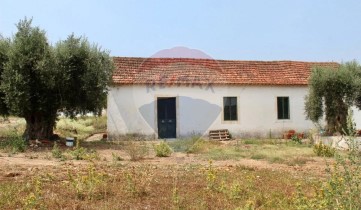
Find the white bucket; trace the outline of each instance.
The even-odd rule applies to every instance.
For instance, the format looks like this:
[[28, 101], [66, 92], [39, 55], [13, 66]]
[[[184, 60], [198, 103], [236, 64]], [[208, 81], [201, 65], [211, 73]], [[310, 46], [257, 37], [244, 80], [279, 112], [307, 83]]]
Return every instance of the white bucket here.
[[74, 138], [72, 137], [66, 137], [66, 146], [71, 147], [75, 146], [74, 145]]

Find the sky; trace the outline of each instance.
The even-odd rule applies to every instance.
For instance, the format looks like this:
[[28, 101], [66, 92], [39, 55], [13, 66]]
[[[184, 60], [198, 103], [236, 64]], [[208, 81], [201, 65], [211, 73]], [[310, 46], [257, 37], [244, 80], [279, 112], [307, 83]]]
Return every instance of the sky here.
[[0, 0], [0, 34], [5, 37], [12, 37], [16, 32], [16, 23], [25, 18], [33, 18], [33, 26], [37, 26], [46, 31], [49, 40], [52, 44], [65, 39], [72, 33], [78, 36], [86, 36], [90, 42], [95, 43], [108, 50], [112, 56], [141, 57], [149, 57], [163, 50], [179, 47], [184, 47], [203, 52], [214, 59], [235, 60], [287, 60], [310, 61], [330, 61], [343, 62], [354, 60], [361, 61], [361, 0], [355, 0], [232, 0], [137, 0], [30, 0]]

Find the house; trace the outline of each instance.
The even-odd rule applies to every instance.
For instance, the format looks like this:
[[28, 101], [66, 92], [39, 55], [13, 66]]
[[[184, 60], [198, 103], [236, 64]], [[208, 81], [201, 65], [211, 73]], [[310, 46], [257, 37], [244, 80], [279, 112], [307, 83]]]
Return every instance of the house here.
[[328, 66], [336, 68], [339, 64], [331, 62], [268, 61], [246, 61], [179, 58], [150, 58], [114, 57], [114, 62], [116, 67], [112, 77], [113, 81], [108, 94], [108, 136], [112, 138], [121, 135], [138, 133], [155, 138], [175, 138], [197, 134], [207, 135], [209, 130], [220, 129], [228, 129], [233, 136], [246, 137], [281, 137], [283, 132], [292, 129], [300, 132], [307, 131], [314, 127], [313, 123], [305, 118], [304, 99], [308, 92], [307, 84], [312, 68], [316, 66]]

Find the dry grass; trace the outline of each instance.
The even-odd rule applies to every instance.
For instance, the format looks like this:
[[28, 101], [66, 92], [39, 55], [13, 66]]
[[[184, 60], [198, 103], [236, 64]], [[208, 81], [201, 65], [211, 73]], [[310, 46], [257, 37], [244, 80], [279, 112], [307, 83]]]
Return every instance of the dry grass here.
[[247, 207], [261, 209], [291, 209], [293, 196], [296, 191], [295, 182], [303, 183], [303, 180], [292, 176], [290, 174], [267, 170], [256, 170], [239, 166], [228, 168], [219, 168], [209, 165], [203, 166], [199, 165], [165, 166], [160, 167], [145, 164], [131, 167], [114, 167], [103, 165], [92, 165], [74, 168], [67, 168], [68, 173], [62, 168], [50, 171], [45, 169], [32, 174], [33, 179], [13, 180], [4, 181], [0, 183], [0, 205], [2, 209], [28, 208], [63, 209], [174, 209], [234, 209], [240, 207]]
[[[293, 165], [307, 165], [315, 158], [311, 146], [295, 144], [278, 140], [248, 140], [224, 142], [204, 140], [198, 137], [165, 142], [175, 152], [168, 157], [158, 158], [152, 149], [155, 142], [144, 141], [143, 137], [135, 136], [127, 136], [125, 141], [104, 141], [82, 142], [80, 147], [71, 149], [64, 147], [54, 148], [41, 148], [35, 151], [27, 151], [25, 157], [38, 157], [27, 161], [46, 161], [54, 165], [34, 167], [30, 164], [24, 168], [24, 163], [16, 165], [0, 165], [3, 169], [0, 173], [0, 209], [294, 209], [297, 184], [301, 185], [303, 193], [308, 194], [313, 193], [313, 186], [317, 186], [321, 178], [311, 173], [307, 175], [292, 171]], [[104, 118], [85, 118], [75, 121], [61, 118], [56, 131], [62, 135], [75, 135], [79, 138], [83, 138], [95, 132], [104, 131]], [[263, 168], [251, 167], [240, 164], [241, 160], [248, 160], [262, 162], [271, 166]], [[76, 157], [82, 157], [90, 152], [97, 155], [87, 160], [76, 160], [88, 158], [66, 158], [62, 161], [52, 156], [61, 157], [71, 154]], [[7, 173], [13, 171], [20, 171], [19, 175]], [[283, 167], [274, 168], [275, 163]]]

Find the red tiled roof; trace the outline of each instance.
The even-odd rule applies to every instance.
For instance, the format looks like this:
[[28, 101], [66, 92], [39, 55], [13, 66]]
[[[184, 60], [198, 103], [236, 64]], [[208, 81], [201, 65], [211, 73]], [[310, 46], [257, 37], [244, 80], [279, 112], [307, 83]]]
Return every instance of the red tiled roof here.
[[340, 64], [333, 62], [310, 62], [288, 61], [248, 61], [226, 60], [197, 59], [191, 58], [145, 58], [123, 57], [114, 57], [115, 70], [112, 77], [114, 85], [149, 84], [178, 85], [182, 85], [217, 84], [250, 85], [307, 85], [310, 74], [313, 67], [324, 67], [337, 68]]

